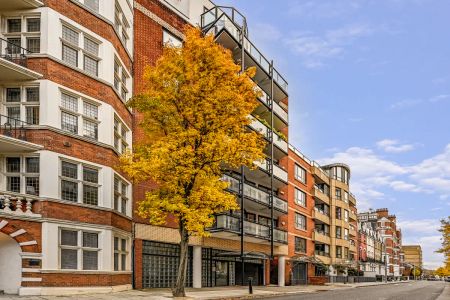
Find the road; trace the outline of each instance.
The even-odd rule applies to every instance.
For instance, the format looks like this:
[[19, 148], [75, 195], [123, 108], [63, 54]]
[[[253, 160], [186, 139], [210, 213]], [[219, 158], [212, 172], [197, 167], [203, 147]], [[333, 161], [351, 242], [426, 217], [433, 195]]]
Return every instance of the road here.
[[265, 298], [272, 300], [316, 300], [320, 299], [329, 300], [402, 300], [434, 300], [441, 296], [440, 299], [450, 299], [450, 290], [448, 287], [444, 294], [444, 287], [450, 284], [442, 281], [417, 281], [419, 282], [404, 283], [376, 286], [363, 287], [347, 289], [319, 292], [311, 294], [300, 294], [285, 296], [270, 298]]

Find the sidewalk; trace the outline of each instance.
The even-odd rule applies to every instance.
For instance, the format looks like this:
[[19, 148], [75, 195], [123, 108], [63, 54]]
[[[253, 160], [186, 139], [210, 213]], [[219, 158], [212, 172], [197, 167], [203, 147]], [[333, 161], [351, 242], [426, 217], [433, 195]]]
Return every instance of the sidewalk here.
[[[313, 285], [303, 286], [290, 286], [282, 287], [274, 286], [254, 287], [252, 295], [248, 295], [248, 287], [222, 287], [195, 289], [187, 288], [187, 299], [199, 299], [203, 300], [208, 299], [250, 299], [293, 294], [310, 293], [340, 289], [348, 289], [368, 286], [406, 283], [407, 281], [401, 282], [390, 282], [386, 283], [382, 282], [358, 283], [349, 284], [337, 283], [329, 284], [322, 286]], [[103, 294], [93, 294], [66, 296], [35, 296], [23, 297], [4, 295], [0, 295], [0, 300], [22, 300], [73, 300], [77, 299], [94, 300], [124, 299], [131, 300], [163, 300], [172, 299], [172, 295], [170, 289], [150, 289], [148, 290], [133, 290], [122, 292]]]

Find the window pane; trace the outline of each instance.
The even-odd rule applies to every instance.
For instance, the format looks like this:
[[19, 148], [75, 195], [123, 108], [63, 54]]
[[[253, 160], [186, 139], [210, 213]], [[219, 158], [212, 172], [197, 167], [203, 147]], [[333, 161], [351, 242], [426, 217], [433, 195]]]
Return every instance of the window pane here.
[[121, 257], [121, 270], [124, 271], [126, 270], [126, 254], [122, 254]]
[[121, 239], [121, 249], [122, 251], [126, 251], [126, 240], [125, 239]]
[[7, 45], [7, 49], [6, 49], [8, 54], [20, 54], [22, 50], [21, 49], [21, 38], [7, 38], [7, 40], [10, 44]]
[[83, 203], [93, 205], [98, 205], [98, 188], [96, 187], [85, 185], [83, 185]]
[[30, 106], [26, 107], [26, 121], [28, 124], [37, 125], [39, 124], [39, 107], [37, 106]]
[[78, 200], [78, 183], [69, 181], [63, 180], [61, 182], [61, 194], [62, 200], [72, 201], [73, 202], [77, 202]]
[[78, 246], [78, 233], [77, 231], [65, 230], [61, 230], [61, 245], [68, 246]]
[[25, 178], [26, 188], [26, 194], [39, 196], [39, 177], [27, 177]]
[[61, 124], [61, 128], [64, 130], [66, 130], [75, 134], [79, 133], [78, 132], [78, 117], [67, 113], [66, 112], [62, 112], [61, 119], [62, 117]]
[[13, 176], [8, 176], [7, 179], [7, 191], [13, 192], [20, 193], [20, 177]]
[[83, 167], [83, 180], [89, 182], [94, 183], [98, 183], [98, 170], [85, 167]]
[[88, 52], [96, 56], [98, 56], [99, 44], [95, 42], [90, 39], [86, 38], [84, 38], [84, 49]]
[[6, 172], [11, 173], [19, 173], [20, 171], [20, 157], [7, 157], [6, 160]]
[[26, 160], [26, 172], [29, 173], [39, 173], [39, 157], [27, 157]]
[[98, 61], [90, 57], [85, 55], [84, 58], [84, 70], [90, 74], [96, 76], [98, 76]]
[[21, 32], [21, 19], [9, 19], [8, 18], [7, 23], [8, 32]]
[[77, 250], [69, 249], [61, 249], [61, 269], [77, 269], [78, 261], [77, 254]]
[[30, 37], [26, 39], [27, 43], [27, 47], [26, 45], [27, 50], [31, 52], [32, 53], [40, 53], [40, 38], [38, 37]]
[[98, 235], [97, 233], [83, 232], [83, 247], [98, 248]]
[[114, 237], [114, 250], [119, 250], [118, 246], [119, 244], [119, 238], [118, 237]]
[[126, 214], [127, 208], [127, 199], [126, 199], [122, 197], [121, 206], [121, 213]]
[[62, 171], [61, 175], [65, 177], [77, 179], [78, 178], [77, 173], [77, 165], [75, 164], [63, 161], [62, 164]]
[[88, 102], [83, 102], [84, 109], [83, 110], [84, 115], [91, 118], [97, 119], [98, 117], [98, 106], [95, 105]]
[[79, 36], [78, 32], [75, 31], [70, 28], [63, 26], [62, 38], [66, 41], [69, 42], [74, 45], [78, 45], [79, 37]]
[[16, 120], [20, 120], [20, 108], [19, 106], [16, 106], [12, 107], [7, 107], [7, 115], [9, 119], [8, 122], [9, 123], [13, 126], [19, 126], [19, 122], [16, 122]]
[[40, 18], [28, 18], [27, 21], [27, 31], [30, 32], [39, 32], [40, 30]]
[[27, 87], [26, 90], [26, 102], [39, 102], [39, 87]]
[[119, 269], [119, 264], [118, 259], [119, 261], [119, 255], [118, 253], [114, 253], [114, 271], [118, 271]]
[[61, 101], [62, 107], [66, 109], [71, 111], [76, 112], [78, 111], [78, 101], [76, 97], [66, 94], [63, 93], [61, 96]]
[[76, 67], [78, 66], [78, 51], [63, 44], [62, 53], [62, 59], [69, 64]]
[[84, 120], [83, 127], [83, 135], [90, 138], [97, 139], [98, 137], [98, 124], [94, 122], [86, 120]]
[[6, 102], [20, 102], [21, 100], [21, 89], [19, 88], [7, 88], [6, 91]]
[[84, 249], [83, 254], [83, 270], [97, 270], [98, 268], [98, 255], [97, 251], [85, 251]]
[[84, 4], [90, 8], [91, 9], [97, 12], [99, 11], [99, 0], [84, 0]]

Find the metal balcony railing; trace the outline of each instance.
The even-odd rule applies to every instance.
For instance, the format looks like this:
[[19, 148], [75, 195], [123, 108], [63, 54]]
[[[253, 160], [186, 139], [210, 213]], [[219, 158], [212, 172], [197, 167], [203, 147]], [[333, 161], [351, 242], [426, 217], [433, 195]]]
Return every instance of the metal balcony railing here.
[[7, 136], [13, 138], [22, 140], [27, 141], [27, 136], [26, 134], [27, 130], [26, 125], [29, 125], [26, 122], [16, 119], [3, 115], [0, 114], [0, 135]]
[[0, 57], [23, 67], [27, 67], [27, 55], [32, 53], [32, 52], [14, 43], [2, 38], [0, 38]]

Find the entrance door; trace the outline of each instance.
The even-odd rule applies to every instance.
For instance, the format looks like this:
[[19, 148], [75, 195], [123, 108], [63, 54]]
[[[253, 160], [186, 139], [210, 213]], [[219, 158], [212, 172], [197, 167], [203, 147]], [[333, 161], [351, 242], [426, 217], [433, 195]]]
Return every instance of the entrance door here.
[[[252, 285], [256, 286], [257, 285], [262, 285], [263, 283], [264, 275], [264, 271], [263, 264], [261, 263], [248, 263], [246, 262], [244, 266], [244, 285], [248, 285], [248, 280], [251, 276], [252, 280]], [[242, 274], [242, 266], [241, 262], [236, 262], [236, 284], [239, 285], [241, 284]]]
[[216, 286], [227, 286], [228, 284], [229, 269], [228, 266], [229, 263], [226, 261], [216, 261], [215, 278], [216, 282]]
[[292, 276], [293, 276], [292, 280], [292, 284], [295, 285], [307, 284], [307, 264], [305, 263], [295, 263], [293, 267], [293, 272]]
[[6, 294], [18, 294], [21, 283], [21, 266], [20, 247], [15, 240], [8, 236], [0, 232], [0, 291], [2, 291]]

